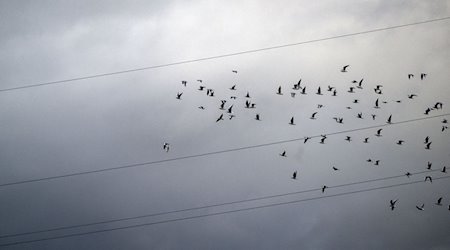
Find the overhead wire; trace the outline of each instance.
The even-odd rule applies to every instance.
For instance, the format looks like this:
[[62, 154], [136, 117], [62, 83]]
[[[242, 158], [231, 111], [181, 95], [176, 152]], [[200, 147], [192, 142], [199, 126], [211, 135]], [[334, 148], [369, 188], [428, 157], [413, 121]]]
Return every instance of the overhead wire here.
[[[45, 229], [32, 231], [19, 233], [0, 235], [0, 239], [40, 233], [64, 230], [90, 226], [110, 223], [130, 220], [153, 217], [158, 216], [203, 209], [223, 206], [244, 203], [249, 202], [269, 199], [286, 196], [319, 191], [322, 189], [320, 188], [311, 189], [278, 194], [258, 197], [234, 201], [220, 203], [176, 210], [155, 213], [135, 216], [114, 219], [81, 224]], [[361, 181], [342, 184], [338, 185], [329, 186], [326, 188], [331, 189], [362, 184], [398, 178], [405, 177], [405, 174], [399, 175], [384, 177]], [[433, 170], [422, 171], [410, 173], [411, 176], [440, 171], [438, 168]]]
[[23, 89], [39, 87], [50, 85], [66, 83], [96, 78], [122, 74], [153, 69], [166, 67], [185, 64], [222, 58], [235, 56], [271, 50], [301, 45], [348, 37], [366, 34], [383, 31], [401, 28], [435, 22], [449, 20], [450, 16], [439, 18], [404, 24], [380, 28], [357, 32], [349, 33], [341, 35], [332, 36], [309, 40], [298, 42], [255, 49], [236, 52], [212, 56], [174, 62], [143, 67], [124, 70], [77, 77], [61, 80], [52, 81], [48, 82], [44, 82], [8, 88], [0, 89], [0, 92], [5, 92]]
[[443, 114], [418, 118], [400, 121], [393, 123], [389, 123], [358, 128], [346, 130], [311, 136], [306, 136], [299, 138], [290, 139], [286, 140], [282, 140], [266, 143], [253, 145], [222, 150], [203, 153], [184, 156], [160, 160], [137, 163], [108, 168], [99, 169], [73, 173], [40, 178], [18, 181], [0, 184], [0, 187], [4, 187], [8, 186], [24, 184], [51, 180], [58, 179], [104, 172], [111, 171], [148, 166], [168, 162], [177, 161], [208, 156], [244, 150], [263, 147], [279, 144], [281, 144], [303, 140], [308, 137], [311, 138], [317, 138], [323, 135], [334, 135], [359, 131], [383, 127], [414, 122], [436, 118], [450, 115], [450, 113], [445, 113], [447, 114]]
[[[272, 203], [264, 205], [248, 207], [246, 208], [234, 209], [220, 212], [210, 213], [199, 215], [189, 216], [146, 223], [117, 227], [105, 229], [94, 230], [86, 232], [74, 233], [56, 236], [42, 238], [30, 240], [18, 241], [8, 243], [0, 244], [0, 247], [18, 245], [51, 240], [73, 237], [95, 234], [108, 232], [128, 229], [135, 228], [145, 227], [155, 225], [175, 222], [180, 221], [190, 220], [233, 213], [260, 209], [285, 205], [290, 205], [298, 203], [303, 202], [318, 200], [328, 198], [341, 196], [378, 190], [414, 184], [419, 183], [424, 183], [423, 179], [414, 181], [388, 185], [351, 191], [328, 195], [325, 195], [289, 201], [284, 202]], [[450, 176], [445, 176], [443, 177], [439, 177], [433, 178], [434, 181], [438, 180], [450, 178]]]

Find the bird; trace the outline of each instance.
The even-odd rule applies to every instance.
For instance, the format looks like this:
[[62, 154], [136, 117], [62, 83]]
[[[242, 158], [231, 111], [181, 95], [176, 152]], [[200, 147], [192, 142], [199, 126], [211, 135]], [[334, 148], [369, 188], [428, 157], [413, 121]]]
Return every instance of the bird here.
[[376, 116], [375, 114], [371, 114], [373, 120], [375, 120]]
[[435, 204], [439, 206], [443, 205], [442, 204], [441, 202], [443, 197], [439, 197], [436, 203]]
[[428, 75], [425, 73], [421, 73], [421, 80], [425, 80], [423, 79]]
[[447, 124], [448, 123], [447, 119], [443, 119], [442, 122], [442, 123]]
[[326, 135], [322, 135], [322, 137], [320, 143], [323, 144], [325, 143], [325, 139], [327, 139]]
[[221, 120], [223, 120], [223, 115], [222, 113], [216, 121], [216, 123], [220, 121]]
[[351, 137], [350, 136], [346, 136], [345, 140], [349, 142], [351, 141]]
[[316, 119], [315, 116], [317, 113], [318, 112], [314, 112], [311, 116], [310, 119]]
[[277, 92], [278, 95], [283, 95], [281, 91], [281, 86], [279, 86]]
[[278, 155], [281, 155], [279, 156], [286, 157], [286, 151], [284, 151]]
[[427, 144], [428, 143], [430, 138], [428, 137], [430, 136], [426, 136], [426, 138], [424, 140], [424, 144]]
[[379, 99], [377, 98], [376, 102], [375, 100], [375, 104], [374, 108], [378, 109], [379, 107], [380, 109], [379, 104]]
[[442, 109], [443, 105], [443, 103], [439, 102], [437, 102], [434, 106], [435, 109]]
[[417, 206], [416, 204], [416, 207], [418, 210], [423, 211], [424, 209], [424, 204], [420, 205], [422, 206]]
[[379, 137], [382, 136], [381, 133], [382, 129], [378, 129], [376, 134], [374, 135]]
[[334, 166], [331, 168], [335, 171], [336, 171], [340, 170]]
[[317, 91], [316, 94], [318, 95], [322, 95], [321, 91], [321, 87], [319, 86]]
[[330, 92], [333, 91], [334, 87], [333, 87], [329, 85], [328, 86], [327, 88], [329, 88], [326, 90]]
[[248, 98], [250, 98], [249, 92], [247, 90], [247, 93], [245, 97]]
[[337, 95], [337, 91], [335, 90], [334, 89], [332, 96], [336, 96]]
[[196, 80], [201, 83], [204, 82], [200, 79]]
[[432, 177], [430, 176], [426, 176], [424, 181], [427, 182], [425, 181], [429, 180], [431, 184], [432, 182]]
[[310, 139], [312, 138], [310, 137], [305, 137], [304, 139], [304, 143], [305, 143]]
[[432, 142], [428, 142], [430, 143], [427, 143], [425, 149], [430, 150], [431, 149], [430, 146]]
[[412, 94], [408, 95], [409, 100], [410, 99], [414, 99], [412, 98], [416, 97], [418, 96], [416, 94]]
[[347, 68], [351, 65], [347, 65], [343, 66], [343, 68], [341, 70], [341, 72], [347, 72]]
[[388, 125], [389, 124], [392, 124], [391, 119], [392, 121], [392, 115], [390, 115], [387, 120]]
[[259, 121], [260, 121], [260, 115], [258, 114], [257, 113], [255, 119]]
[[362, 78], [359, 82], [357, 88], [362, 89], [362, 83], [364, 79]]
[[212, 90], [214, 89], [207, 89], [206, 95], [207, 94], [209, 96], [211, 96], [211, 93], [215, 92]]
[[428, 161], [427, 165], [427, 169], [430, 170], [431, 170], [432, 163]]
[[250, 109], [251, 108], [255, 108], [256, 104], [255, 103], [251, 103]]
[[354, 99], [353, 103], [355, 103], [355, 104], [359, 103], [359, 100], [358, 99]]
[[296, 93], [295, 92], [291, 92], [291, 97], [294, 98], [295, 98]]
[[188, 81], [182, 81], [182, 86], [183, 84], [186, 88], [187, 82]]
[[414, 75], [412, 74], [408, 74], [408, 79], [410, 79], [414, 77]]
[[325, 184], [322, 188], [322, 193], [324, 193], [325, 189], [328, 188]]
[[390, 200], [390, 206], [391, 210], [394, 210], [396, 202], [399, 200], [397, 199], [395, 200]]
[[236, 90], [236, 85], [232, 85], [234, 86], [230, 87], [230, 90]]
[[322, 104], [318, 104], [317, 107], [317, 108], [321, 109], [319, 108], [323, 108], [323, 105]]
[[303, 87], [300, 93], [304, 95], [308, 94], [306, 92], [306, 87], [307, 86]]
[[226, 102], [226, 100], [221, 100], [221, 104], [219, 109], [224, 110], [224, 106]]
[[399, 145], [403, 145], [404, 141], [403, 140], [399, 140], [399, 142], [398, 140], [396, 144]]
[[363, 142], [366, 143], [368, 143], [369, 138], [367, 138], [369, 137], [365, 138]]
[[232, 113], [232, 111], [233, 105], [232, 105], [227, 109], [227, 113]]
[[397, 103], [401, 103], [401, 100], [396, 100]]
[[357, 118], [363, 119], [362, 114], [363, 113], [358, 113], [357, 116]]
[[205, 108], [203, 106], [199, 106], [198, 108], [204, 110]]
[[368, 158], [370, 159], [365, 160], [368, 162], [372, 162], [372, 159]]
[[351, 93], [356, 93], [354, 91], [354, 87], [349, 87], [349, 88], [348, 92]]
[[448, 129], [448, 126], [442, 126], [441, 132], [442, 130], [442, 132]]
[[164, 149], [167, 153], [169, 150], [170, 144], [166, 142], [166, 143], [163, 144], [163, 151]]
[[292, 175], [292, 179], [296, 179], [297, 175], [297, 171], [294, 171]]
[[378, 166], [380, 161], [381, 160], [376, 160], [374, 164], [374, 165]]
[[199, 90], [198, 88], [199, 91], [203, 91], [205, 87], [206, 86], [199, 86]]
[[233, 73], [238, 73], [237, 70], [232, 70]]
[[232, 114], [230, 115], [229, 116], [229, 120], [230, 120], [236, 116]]
[[446, 173], [446, 167], [445, 165], [441, 171], [442, 173]]
[[183, 93], [181, 92], [180, 94], [178, 91], [176, 98], [177, 99], [179, 99], [180, 100]]
[[250, 101], [246, 100], [245, 105], [246, 107], [244, 108], [250, 108], [251, 104]]
[[426, 115], [428, 115], [431, 110], [430, 108], [427, 108], [424, 113]]
[[405, 174], [408, 178], [412, 175], [411, 174], [410, 172], [406, 172]]
[[291, 117], [289, 124], [291, 125], [295, 125], [294, 121], [294, 117]]

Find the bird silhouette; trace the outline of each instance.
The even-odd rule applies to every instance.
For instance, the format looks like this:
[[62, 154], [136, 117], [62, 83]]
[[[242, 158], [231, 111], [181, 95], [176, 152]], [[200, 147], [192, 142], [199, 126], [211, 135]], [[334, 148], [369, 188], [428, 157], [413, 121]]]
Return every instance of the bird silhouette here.
[[408, 178], [412, 175], [411, 174], [410, 172], [406, 172], [406, 174], [405, 174]]
[[221, 100], [221, 104], [219, 109], [222, 110], [224, 110], [224, 105], [225, 107], [226, 100]]
[[429, 136], [426, 136], [424, 140], [424, 144], [427, 144], [430, 140]]
[[247, 90], [247, 93], [245, 97], [248, 98], [250, 98], [249, 92]]
[[446, 167], [445, 165], [441, 171], [442, 173], [446, 173]]
[[227, 113], [232, 113], [232, 111], [233, 105], [232, 105], [227, 109]]
[[376, 119], [376, 115], [375, 114], [371, 114], [373, 120], [375, 120]]
[[308, 94], [306, 92], [306, 87], [307, 86], [303, 87], [300, 93], [304, 95]]
[[410, 79], [414, 77], [414, 75], [412, 74], [408, 74], [408, 79]]
[[201, 83], [204, 81], [200, 79], [196, 80]]
[[351, 137], [350, 136], [346, 136], [345, 140], [349, 142], [351, 141]]
[[317, 91], [316, 94], [318, 95], [322, 95], [321, 91], [321, 87], [319, 86]]
[[297, 177], [297, 171], [294, 171], [292, 175], [292, 179], [294, 179], [294, 181]]
[[424, 80], [427, 75], [426, 73], [421, 73], [421, 80]]
[[322, 188], [322, 193], [324, 193], [325, 189], [328, 188], [325, 184]]
[[167, 153], [168, 152], [170, 148], [170, 144], [166, 142], [166, 143], [163, 144], [163, 151], [164, 149]]
[[357, 88], [362, 89], [362, 83], [364, 79], [362, 78], [359, 82], [357, 86]]
[[380, 137], [381, 135], [382, 137], [381, 133], [382, 129], [378, 129], [375, 135], [376, 136]]
[[329, 85], [328, 84], [327, 91], [331, 92], [332, 90], [333, 92], [334, 87], [333, 87]]
[[430, 146], [432, 142], [428, 142], [430, 143], [427, 143], [425, 149], [430, 150], [431, 149]]
[[372, 162], [372, 158], [371, 160], [370, 158], [365, 161], [367, 162]]
[[442, 123], [447, 124], [448, 123], [447, 119], [443, 119], [442, 122]]
[[392, 124], [392, 115], [390, 115], [387, 120], [388, 125], [389, 124]]
[[278, 155], [280, 155], [280, 156], [284, 157], [288, 156], [286, 154], [286, 151], [284, 151]]
[[374, 108], [378, 109], [379, 107], [380, 109], [379, 104], [379, 99], [377, 98], [375, 102], [375, 104]]
[[232, 70], [233, 73], [238, 73], [237, 70]]
[[442, 126], [441, 132], [442, 131], [443, 132], [448, 129], [448, 126]]
[[426, 115], [428, 115], [431, 110], [430, 108], [427, 108], [424, 113]]
[[443, 197], [439, 197], [436, 203], [435, 204], [439, 206], [442, 206], [442, 203], [441, 202]]
[[182, 81], [182, 86], [183, 84], [186, 88], [187, 82], [188, 81]]
[[292, 98], [295, 98], [296, 93], [294, 92], [292, 92], [290, 93]]
[[320, 143], [323, 144], [324, 144], [326, 139], [327, 139], [326, 135], [322, 135], [322, 137]]
[[318, 112], [314, 112], [311, 116], [310, 119], [316, 119], [315, 116], [317, 113]]
[[341, 72], [347, 72], [347, 68], [351, 65], [347, 65], [343, 66], [343, 68], [341, 70]]
[[374, 164], [376, 166], [378, 166], [380, 161], [381, 160], [376, 160]]
[[232, 85], [234, 86], [230, 87], [230, 90], [236, 90], [236, 85]]
[[205, 108], [203, 106], [199, 106], [198, 108], [204, 110]]
[[357, 116], [357, 118], [363, 119], [362, 114], [363, 113], [358, 113]]
[[368, 143], [369, 137], [365, 138], [363, 142], [366, 143]]
[[223, 120], [223, 115], [222, 113], [216, 121], [216, 123], [220, 121], [221, 120]]
[[283, 95], [281, 91], [281, 86], [279, 86], [277, 92], [278, 95]]
[[443, 103], [441, 102], [436, 102], [436, 104], [434, 106], [435, 109], [442, 109], [443, 105]]
[[197, 90], [202, 91], [204, 90], [206, 86], [199, 86], [199, 89]]
[[335, 90], [334, 89], [332, 96], [336, 96], [337, 95], [337, 91]]
[[396, 144], [401, 145], [403, 145], [404, 141], [403, 140], [399, 140]]
[[420, 205], [422, 206], [417, 206], [416, 204], [416, 207], [418, 210], [423, 211], [424, 209], [424, 204]]
[[304, 139], [304, 143], [305, 143], [310, 139], [312, 138], [310, 137], [305, 137]]
[[398, 200], [398, 199], [394, 200], [390, 200], [390, 206], [391, 210], [394, 210], [395, 209], [395, 205]]
[[181, 100], [181, 97], [183, 93], [181, 92], [180, 94], [178, 91], [176, 98], [177, 99]]
[[260, 115], [258, 114], [257, 113], [255, 119], [259, 121], [260, 121]]
[[351, 93], [356, 93], [354, 91], [354, 87], [349, 87], [349, 88], [348, 92]]
[[359, 100], [358, 99], [354, 99], [353, 103], [355, 104], [359, 103]]
[[334, 166], [331, 168], [335, 171], [336, 171], [340, 170]]
[[427, 165], [427, 169], [430, 170], [431, 170], [432, 163], [428, 161]]
[[236, 116], [232, 114], [229, 115], [229, 120], [230, 120]]
[[431, 184], [432, 182], [432, 177], [430, 176], [426, 176], [424, 181], [427, 182], [425, 181], [429, 180]]
[[291, 125], [295, 125], [294, 121], [294, 117], [293, 116], [290, 120], [289, 124]]
[[408, 95], [409, 100], [410, 99], [414, 99], [412, 98], [416, 97], [418, 96], [416, 94], [412, 94]]

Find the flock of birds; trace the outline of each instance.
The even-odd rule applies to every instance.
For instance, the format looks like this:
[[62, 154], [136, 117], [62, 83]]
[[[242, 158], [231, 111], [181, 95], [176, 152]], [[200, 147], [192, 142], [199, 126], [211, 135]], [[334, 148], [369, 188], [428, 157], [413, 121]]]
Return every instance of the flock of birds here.
[[[220, 100], [219, 107], [222, 112], [215, 120], [216, 124], [222, 121], [227, 117], [230, 121], [237, 116], [233, 110], [235, 103], [228, 104], [228, 100]], [[292, 89], [290, 92], [290, 97], [294, 98], [298, 95], [306, 95], [311, 93], [303, 83], [301, 78], [297, 83], [293, 84]], [[389, 102], [380, 99], [383, 94], [383, 85], [375, 85], [373, 92], [377, 97], [374, 102], [373, 108], [376, 110], [381, 108], [381, 106]], [[323, 95], [328, 91], [332, 97], [338, 96], [338, 88], [328, 85], [325, 91], [319, 86], [314, 93], [316, 95]], [[365, 88], [364, 84], [364, 78], [351, 81], [356, 85], [348, 87], [347, 93], [354, 93]], [[196, 81], [200, 84], [197, 90], [204, 93], [210, 97], [215, 97], [215, 90], [204, 85], [203, 80], [199, 79]], [[243, 97], [245, 99], [244, 108], [249, 109], [256, 109], [256, 103], [252, 102], [252, 98], [248, 90]], [[433, 111], [441, 110], [443, 107], [443, 102], [437, 102], [433, 105], [426, 108], [423, 114], [428, 115]], [[424, 149], [431, 150], [432, 141], [428, 135], [424, 140]], [[448, 129], [448, 120], [444, 118], [441, 122], [442, 126], [441, 131], [443, 132]], [[389, 205], [391, 210], [395, 210], [398, 199], [390, 200]], [[380, 160], [368, 158], [365, 162], [372, 163], [376, 166], [380, 165]], [[331, 117], [338, 124], [344, 124], [344, 117]], [[280, 96], [284, 95], [282, 86], [278, 86], [274, 92]], [[296, 125], [294, 115], [288, 119], [287, 124], [292, 126]], [[310, 119], [315, 121], [318, 117], [320, 111], [316, 111], [311, 114]], [[320, 136], [319, 143], [323, 145], [328, 137], [326, 134]], [[386, 124], [392, 124], [394, 120], [391, 113], [386, 120]], [[433, 180], [431, 174], [424, 177], [424, 182], [429, 181], [431, 184]], [[163, 145], [163, 150], [169, 152], [170, 148], [170, 144], [166, 142]], [[348, 72], [350, 65], [344, 65], [340, 71], [344, 73]], [[373, 136], [381, 137], [383, 128], [379, 128]], [[255, 113], [255, 121], [262, 121], [262, 117], [260, 113]], [[354, 116], [358, 119], [363, 119], [366, 115], [360, 112]], [[237, 85], [235, 84], [228, 88], [233, 94], [237, 89]], [[177, 100], [182, 100], [183, 92], [179, 92], [175, 95]], [[413, 99], [417, 97], [417, 94], [412, 93], [407, 95], [407, 99]], [[443, 197], [439, 197], [434, 205], [441, 206]], [[420, 80], [424, 81], [427, 76], [427, 73], [420, 73]], [[353, 141], [352, 136], [345, 136], [344, 140], [349, 142]], [[373, 120], [377, 120], [377, 114], [372, 113], [369, 117]], [[424, 210], [425, 204], [415, 206], [420, 211]], [[293, 171], [291, 178], [297, 180], [297, 171]], [[287, 153], [285, 150], [278, 154], [282, 157], [287, 157]], [[397, 140], [396, 145], [402, 145], [406, 142], [403, 140]], [[306, 143], [312, 139], [311, 137], [304, 137], [303, 143]], [[369, 143], [370, 136], [363, 139], [362, 143]], [[234, 100], [238, 99], [238, 95], [231, 95], [230, 100]], [[188, 81], [184, 80], [180, 83], [187, 88]], [[321, 189], [323, 194], [328, 187], [324, 184]], [[352, 104], [356, 104], [360, 103], [359, 99], [353, 99]], [[428, 162], [426, 169], [431, 170], [432, 163]], [[407, 77], [410, 80], [414, 78], [414, 74], [408, 74]], [[321, 104], [317, 104], [317, 109], [321, 109], [325, 106]], [[338, 167], [332, 166], [332, 171], [339, 171]], [[406, 171], [405, 176], [409, 178], [412, 174]], [[440, 172], [447, 173], [445, 165]], [[198, 109], [205, 110], [206, 106], [199, 106]], [[237, 74], [238, 70], [232, 70], [232, 74]], [[401, 103], [403, 100], [395, 100], [396, 103]], [[346, 109], [352, 109], [352, 106], [347, 106]], [[450, 211], [450, 204], [447, 209]]]

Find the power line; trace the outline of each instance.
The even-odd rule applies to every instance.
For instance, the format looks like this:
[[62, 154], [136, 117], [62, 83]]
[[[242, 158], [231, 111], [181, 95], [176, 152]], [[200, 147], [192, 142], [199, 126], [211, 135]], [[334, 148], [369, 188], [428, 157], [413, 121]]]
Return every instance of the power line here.
[[[162, 163], [202, 157], [219, 154], [244, 150], [286, 143], [305, 140], [305, 137], [277, 141], [266, 143], [253, 145], [228, 149], [197, 154], [178, 157], [161, 160], [138, 163], [114, 167], [88, 171], [67, 174], [47, 177], [26, 180], [7, 183], [0, 184], [0, 187], [2, 187], [22, 184], [29, 183], [38, 182], [71, 177], [104, 172], [125, 169], [146, 166]], [[436, 118], [450, 115], [450, 113], [413, 119], [395, 122], [396, 123], [389, 123], [359, 128], [340, 131], [329, 133], [325, 135], [334, 135], [359, 131], [383, 127], [414, 122]], [[318, 135], [310, 136], [308, 138], [317, 138], [322, 136], [323, 134]]]
[[[90, 226], [110, 223], [130, 220], [146, 218], [165, 215], [183, 212], [198, 210], [203, 209], [223, 206], [263, 200], [292, 195], [313, 192], [322, 190], [320, 188], [311, 189], [278, 194], [258, 197], [234, 201], [220, 203], [176, 210], [155, 213], [121, 218], [114, 219], [81, 224], [45, 229], [4, 235], [0, 235], [0, 239], [41, 233], [71, 229]], [[337, 188], [368, 183], [398, 178], [405, 177], [405, 173], [400, 175], [398, 175], [373, 179], [331, 186], [326, 187], [329, 189]], [[419, 175], [425, 173], [431, 173], [441, 170], [437, 169], [434, 170], [430, 170], [411, 173], [409, 174], [414, 175]]]
[[[154, 222], [131, 225], [106, 229], [97, 230], [86, 232], [69, 234], [24, 241], [18, 241], [4, 244], [0, 244], [0, 247], [24, 244], [58, 239], [81, 236], [94, 234], [127, 229], [143, 227], [167, 223], [196, 219], [207, 217], [216, 216], [225, 214], [229, 214], [238, 212], [255, 210], [265, 208], [280, 206], [285, 205], [289, 205], [297, 203], [310, 201], [333, 197], [341, 196], [378, 190], [407, 185], [419, 183], [423, 183], [425, 181], [422, 180], [418, 181], [414, 181], [395, 184], [390, 185], [371, 188], [357, 190], [335, 194], [308, 198], [284, 202], [274, 203], [263, 205], [231, 210], [213, 213], [184, 217], [173, 219], [163, 220]], [[450, 176], [446, 176], [444, 177], [437, 177], [433, 180], [445, 179], [450, 178]]]
[[61, 80], [46, 82], [39, 83], [3, 89], [0, 89], [0, 92], [3, 92], [49, 85], [65, 83], [89, 79], [134, 72], [153, 69], [166, 67], [197, 62], [210, 60], [247, 54], [283, 48], [318, 42], [354, 36], [366, 34], [388, 30], [429, 23], [433, 22], [444, 21], [450, 19], [450, 17], [442, 17], [444, 18], [433, 19], [411, 23], [369, 30], [327, 37], [309, 40], [293, 43], [274, 46], [250, 50], [236, 52], [232, 53], [224, 54], [213, 56], [187, 60], [163, 64], [149, 66], [119, 71], [98, 74], [78, 77]]

